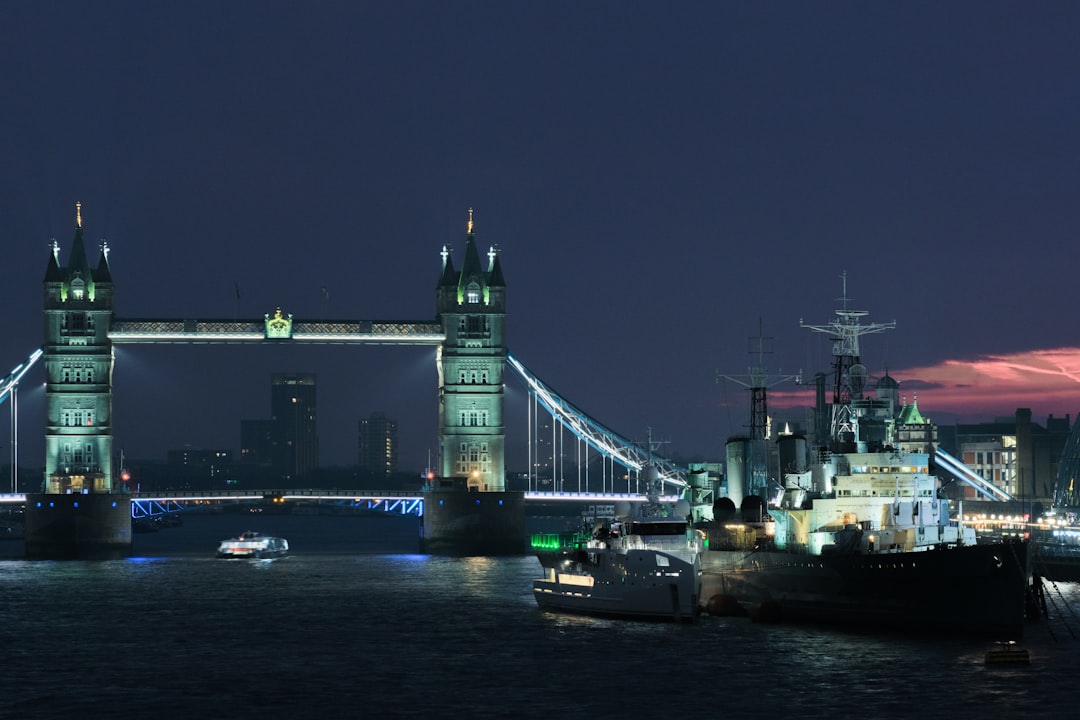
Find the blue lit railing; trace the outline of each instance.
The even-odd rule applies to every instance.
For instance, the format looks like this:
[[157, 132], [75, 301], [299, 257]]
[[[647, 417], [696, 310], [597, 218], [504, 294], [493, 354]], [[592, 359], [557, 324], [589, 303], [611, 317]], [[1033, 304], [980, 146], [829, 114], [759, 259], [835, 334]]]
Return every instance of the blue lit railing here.
[[228, 491], [198, 492], [171, 491], [162, 494], [136, 493], [131, 495], [132, 517], [154, 517], [175, 512], [191, 512], [195, 507], [233, 502], [258, 503], [293, 503], [292, 512], [299, 515], [311, 509], [311, 514], [318, 514], [324, 509], [331, 513], [336, 510], [362, 510], [389, 514], [422, 516], [424, 508], [422, 493], [401, 492], [344, 494], [327, 491], [311, 490], [251, 490], [247, 491]]

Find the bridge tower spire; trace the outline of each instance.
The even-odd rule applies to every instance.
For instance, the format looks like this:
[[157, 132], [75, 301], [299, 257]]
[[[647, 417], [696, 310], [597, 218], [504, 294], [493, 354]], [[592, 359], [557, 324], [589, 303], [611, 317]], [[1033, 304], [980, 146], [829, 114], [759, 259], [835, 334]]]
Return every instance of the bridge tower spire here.
[[469, 488], [481, 491], [501, 492], [505, 490], [505, 475], [503, 401], [503, 378], [507, 354], [505, 324], [505, 283], [497, 252], [491, 250], [487, 268], [483, 268], [475, 241], [473, 212], [470, 208], [466, 229], [465, 249], [460, 271], [455, 271], [447, 249], [443, 248], [443, 269], [436, 291], [437, 312], [446, 338], [438, 351], [440, 473], [442, 477], [466, 477]]
[[76, 203], [76, 230], [66, 266], [61, 266], [55, 242], [51, 248], [44, 280], [44, 309], [45, 331], [43, 357], [46, 370], [46, 442], [44, 492], [51, 494], [110, 492], [112, 488], [112, 393], [113, 351], [109, 333], [113, 311], [113, 284], [104, 243], [96, 269], [91, 269], [86, 253], [80, 203]]

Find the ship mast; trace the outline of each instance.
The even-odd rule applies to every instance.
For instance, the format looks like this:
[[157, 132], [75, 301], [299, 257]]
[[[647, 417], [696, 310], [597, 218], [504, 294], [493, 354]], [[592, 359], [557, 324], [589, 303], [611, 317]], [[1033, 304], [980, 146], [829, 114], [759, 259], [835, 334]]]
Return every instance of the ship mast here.
[[750, 432], [750, 449], [747, 472], [750, 484], [743, 493], [765, 497], [768, 488], [766, 443], [771, 436], [767, 406], [767, 390], [769, 386], [790, 380], [801, 383], [801, 374], [781, 376], [770, 382], [764, 361], [764, 355], [772, 352], [772, 337], [763, 337], [761, 320], [759, 318], [759, 333], [757, 338], [749, 338], [750, 354], [757, 353], [757, 364], [750, 367], [748, 375], [749, 383], [736, 376], [717, 373], [717, 380], [729, 380], [749, 388], [751, 393]]
[[[835, 311], [837, 319], [826, 325], [811, 325], [800, 320], [800, 327], [831, 336], [834, 374], [834, 391], [829, 430], [829, 443], [834, 451], [841, 450], [840, 446], [854, 441], [856, 430], [851, 408], [851, 401], [860, 397], [866, 381], [866, 369], [860, 362], [859, 337], [863, 335], [882, 332], [895, 327], [895, 322], [862, 324], [861, 320], [869, 311], [849, 309], [846, 288], [846, 271], [841, 274], [843, 294], [839, 299], [842, 307]], [[820, 437], [821, 429], [815, 428]]]

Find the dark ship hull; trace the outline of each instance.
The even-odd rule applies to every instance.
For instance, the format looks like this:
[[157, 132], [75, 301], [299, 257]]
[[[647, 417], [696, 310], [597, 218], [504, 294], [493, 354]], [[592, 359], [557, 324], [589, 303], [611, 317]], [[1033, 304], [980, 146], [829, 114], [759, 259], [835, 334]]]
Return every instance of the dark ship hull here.
[[700, 613], [700, 573], [697, 565], [679, 557], [646, 548], [622, 553], [592, 553], [593, 561], [585, 550], [575, 553], [536, 553], [546, 574], [544, 578], [535, 579], [533, 585], [535, 599], [539, 607], [549, 610], [606, 617], [693, 622]]
[[709, 551], [703, 554], [702, 595], [709, 611], [718, 614], [746, 611], [762, 620], [791, 620], [838, 624], [848, 627], [890, 628], [906, 632], [923, 630], [970, 634], [1005, 639], [1022, 637], [1030, 588], [1031, 547], [1026, 541], [941, 548], [899, 553], [809, 555], [775, 551]]

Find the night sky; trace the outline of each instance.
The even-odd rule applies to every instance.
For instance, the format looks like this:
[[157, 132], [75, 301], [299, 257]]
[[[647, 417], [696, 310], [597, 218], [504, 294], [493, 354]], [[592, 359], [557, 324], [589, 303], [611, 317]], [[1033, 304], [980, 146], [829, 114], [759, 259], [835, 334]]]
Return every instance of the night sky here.
[[[7, 3], [0, 26], [0, 227], [5, 253], [0, 299], [8, 310], [0, 375], [42, 343], [42, 282], [53, 237], [66, 264], [78, 200], [93, 264], [100, 238], [108, 239], [118, 318], [260, 318], [277, 307], [307, 319], [432, 320], [443, 244], [460, 267], [468, 208], [474, 208], [477, 244], [498, 246], [507, 284], [509, 349], [562, 395], [626, 437], [663, 439], [665, 455], [720, 458], [725, 438], [746, 428], [748, 391], [716, 374], [747, 376], [757, 335], [767, 336], [765, 366], [776, 376], [829, 370], [830, 344], [798, 323], [826, 324], [834, 318], [845, 272], [850, 305], [897, 329], [864, 337], [862, 359], [873, 377], [887, 370], [926, 416], [940, 423], [988, 421], [1029, 406], [1036, 421], [1080, 413], [1080, 327], [1075, 319], [1080, 199], [1080, 4], [1059, 2], [218, 2], [139, 2]], [[277, 371], [318, 373], [321, 458], [325, 466], [355, 463], [357, 420], [379, 410], [399, 421], [402, 468], [420, 470], [437, 444], [437, 381], [433, 348], [349, 347], [117, 346], [114, 383], [115, 448], [134, 458], [162, 459], [174, 447], [239, 449], [240, 419], [270, 417], [270, 374]], [[19, 393], [21, 464], [43, 464], [43, 370], [38, 367]], [[524, 469], [525, 391], [514, 378], [507, 384], [509, 470]], [[812, 389], [780, 382], [769, 398], [777, 417], [801, 420]], [[4, 406], [0, 442], [8, 453], [8, 411]]]

